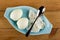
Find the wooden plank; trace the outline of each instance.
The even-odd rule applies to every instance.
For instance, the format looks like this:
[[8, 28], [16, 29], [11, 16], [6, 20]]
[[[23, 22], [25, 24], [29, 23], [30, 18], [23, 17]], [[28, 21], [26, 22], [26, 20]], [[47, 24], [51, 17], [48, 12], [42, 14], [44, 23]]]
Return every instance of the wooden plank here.
[[19, 37], [19, 35], [21, 36], [23, 35], [14, 29], [0, 29], [0, 37]]
[[38, 9], [41, 5], [44, 5], [46, 8], [45, 16], [46, 14], [46, 16], [53, 25], [53, 28], [60, 28], [60, 0], [36, 0], [38, 1], [32, 0], [0, 0], [0, 40], [60, 40], [60, 36], [59, 38], [60, 34], [60, 29], [58, 29], [56, 33], [53, 37], [49, 38], [49, 35], [45, 34], [47, 35], [43, 35], [31, 36], [27, 37], [29, 38], [25, 37], [26, 36], [21, 33], [15, 30], [10, 24], [7, 20], [8, 19], [5, 19], [3, 15], [4, 15], [4, 12], [7, 7], [11, 7], [20, 6], [25, 6], [23, 5], [27, 6], [31, 6]]
[[49, 40], [60, 40], [60, 29], [58, 29], [58, 30], [53, 37], [49, 38]]
[[13, 28], [7, 20], [7, 19], [4, 18], [4, 12], [0, 12], [0, 28]]
[[21, 40], [19, 39], [26, 40], [24, 39], [29, 40], [34, 40], [32, 39], [37, 40], [37, 39], [40, 40], [55, 40], [53, 39], [57, 40], [56, 39], [60, 40], [60, 36], [59, 38], [60, 34], [60, 30], [59, 28], [57, 32], [53, 37], [49, 38], [49, 35], [45, 34], [47, 35], [37, 35], [36, 37], [34, 36], [30, 36], [27, 38], [28, 37], [24, 37], [26, 36], [20, 33], [14, 29], [0, 29], [0, 39], [6, 40], [10, 39], [9, 40], [17, 39], [16, 40], [18, 39]]
[[60, 29], [58, 29], [57, 34], [56, 32], [55, 37], [52, 38], [55, 38], [56, 40], [60, 40]]
[[60, 10], [60, 0], [36, 0], [38, 1], [34, 0], [28, 0], [30, 1], [26, 0], [5, 0], [7, 1], [3, 0], [0, 0], [0, 10], [4, 10], [8, 7], [10, 7], [15, 6], [13, 7], [18, 6], [31, 6], [37, 8], [38, 8], [42, 5], [43, 5], [47, 8], [48, 12], [50, 10], [51, 11], [55, 11]]
[[53, 28], [50, 34], [49, 33], [49, 38], [51, 38], [57, 33], [58, 29], [59, 28]]
[[[53, 11], [49, 11], [47, 12], [46, 10], [45, 14], [46, 16], [53, 25], [54, 28], [60, 28], [60, 11], [55, 11], [57, 12]], [[4, 15], [4, 12], [0, 12], [0, 28], [13, 28], [7, 20], [8, 19], [5, 19], [3, 15]]]
[[46, 12], [45, 15], [53, 25], [53, 28], [60, 28], [60, 11], [48, 11], [50, 12]]
[[[28, 37], [24, 37], [26, 36], [20, 33], [14, 29], [0, 29], [0, 39], [4, 39], [3, 38], [5, 39], [9, 39], [10, 40], [10, 38], [13, 39], [20, 39], [24, 40], [27, 39], [25, 40], [32, 39], [36, 39], [34, 40], [40, 39], [38, 40], [43, 39], [48, 39], [48, 35], [47, 34], [45, 35], [39, 35], [35, 37], [36, 36], [30, 36], [27, 38]], [[6, 38], [4, 38], [4, 37], [5, 37]], [[39, 39], [39, 37], [40, 37], [40, 38]]]

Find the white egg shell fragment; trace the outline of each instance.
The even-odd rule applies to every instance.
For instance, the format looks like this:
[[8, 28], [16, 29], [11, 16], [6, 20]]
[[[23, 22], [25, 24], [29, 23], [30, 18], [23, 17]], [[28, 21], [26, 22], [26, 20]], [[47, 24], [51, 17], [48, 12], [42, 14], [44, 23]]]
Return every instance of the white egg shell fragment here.
[[15, 21], [16, 21], [20, 18], [22, 17], [23, 13], [22, 9], [16, 9], [12, 11], [10, 15], [10, 18]]
[[21, 18], [17, 21], [17, 25], [19, 29], [26, 29], [24, 28], [28, 27], [28, 19], [26, 18]]
[[[42, 29], [44, 28], [45, 24], [40, 17], [39, 17], [35, 23], [31, 31], [32, 32], [38, 32]], [[29, 30], [32, 24], [26, 29]]]
[[[31, 31], [32, 32], [39, 32], [40, 30], [41, 29], [37, 29], [39, 28], [35, 25], [34, 25]], [[28, 31], [31, 27], [31, 24], [27, 29]]]
[[45, 25], [45, 24], [42, 20], [40, 16], [35, 23], [34, 25], [36, 25], [39, 29], [43, 29]]
[[29, 16], [30, 22], [32, 22], [33, 23], [37, 16], [35, 12], [34, 11], [30, 9], [29, 12]]

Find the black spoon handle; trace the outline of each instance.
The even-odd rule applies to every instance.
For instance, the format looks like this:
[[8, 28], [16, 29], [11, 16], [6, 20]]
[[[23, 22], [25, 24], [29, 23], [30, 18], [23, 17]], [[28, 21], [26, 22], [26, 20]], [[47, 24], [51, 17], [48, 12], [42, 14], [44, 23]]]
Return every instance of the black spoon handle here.
[[26, 34], [26, 36], [27, 38], [30, 33], [35, 23], [39, 16], [37, 16], [34, 22], [31, 27]]

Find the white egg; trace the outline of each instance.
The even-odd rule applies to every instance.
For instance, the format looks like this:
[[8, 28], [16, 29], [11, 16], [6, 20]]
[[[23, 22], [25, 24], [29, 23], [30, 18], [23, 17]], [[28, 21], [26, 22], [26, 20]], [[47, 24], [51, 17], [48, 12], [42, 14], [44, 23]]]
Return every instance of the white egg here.
[[[31, 31], [32, 32], [39, 32], [40, 28], [39, 30], [38, 27], [35, 25], [34, 25]], [[29, 30], [31, 28], [31, 24], [28, 28], [25, 29]]]
[[28, 27], [28, 19], [26, 18], [21, 18], [17, 21], [17, 25], [19, 29], [26, 29], [24, 28]]
[[15, 21], [16, 21], [20, 18], [22, 17], [23, 13], [22, 9], [16, 9], [12, 11], [10, 15], [10, 18]]
[[33, 23], [37, 16], [35, 12], [34, 11], [30, 9], [29, 12], [29, 16], [30, 22], [32, 22]]
[[[42, 29], [44, 28], [45, 24], [40, 17], [39, 17], [35, 23], [31, 31], [32, 32], [38, 32]], [[30, 24], [30, 26], [26, 29], [29, 30], [30, 29], [32, 24]]]
[[35, 23], [34, 25], [36, 25], [39, 29], [43, 29], [45, 25], [45, 24], [42, 20], [40, 16]]

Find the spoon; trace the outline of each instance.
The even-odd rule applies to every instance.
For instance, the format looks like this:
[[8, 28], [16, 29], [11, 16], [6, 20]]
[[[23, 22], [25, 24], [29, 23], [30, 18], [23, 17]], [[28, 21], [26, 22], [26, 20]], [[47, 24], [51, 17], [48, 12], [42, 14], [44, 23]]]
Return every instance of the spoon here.
[[28, 37], [36, 21], [39, 17], [42, 13], [43, 15], [43, 13], [45, 10], [44, 6], [41, 6], [38, 11], [38, 15], [35, 20], [30, 29], [27, 31], [26, 36], [27, 37]]

